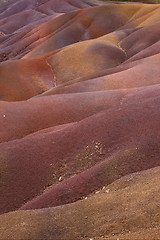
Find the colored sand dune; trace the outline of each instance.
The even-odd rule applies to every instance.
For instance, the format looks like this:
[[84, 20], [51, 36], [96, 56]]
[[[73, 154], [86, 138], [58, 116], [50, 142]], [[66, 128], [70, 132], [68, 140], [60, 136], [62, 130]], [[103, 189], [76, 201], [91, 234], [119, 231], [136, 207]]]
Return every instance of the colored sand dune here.
[[0, 184], [0, 239], [16, 240], [51, 239], [59, 240], [84, 239], [100, 240], [105, 239], [160, 239], [160, 215], [159, 211], [160, 185], [159, 177], [160, 173], [160, 56], [160, 4], [146, 4], [155, 3], [159, 1], [130, 1], [68, 0], [0, 0], [0, 7]]

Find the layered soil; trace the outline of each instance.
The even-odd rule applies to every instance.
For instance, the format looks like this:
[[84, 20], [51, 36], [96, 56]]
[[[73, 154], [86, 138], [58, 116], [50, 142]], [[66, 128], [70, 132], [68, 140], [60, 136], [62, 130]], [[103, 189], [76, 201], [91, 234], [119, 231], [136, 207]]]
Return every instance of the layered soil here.
[[96, 240], [109, 239], [160, 239], [159, 189], [160, 159], [160, 65], [160, 5], [155, 3], [129, 2], [78, 0], [9, 0], [0, 2], [0, 138], [0, 233], [1, 239], [15, 240], [42, 239], [68, 240], [75, 239], [92, 239]]

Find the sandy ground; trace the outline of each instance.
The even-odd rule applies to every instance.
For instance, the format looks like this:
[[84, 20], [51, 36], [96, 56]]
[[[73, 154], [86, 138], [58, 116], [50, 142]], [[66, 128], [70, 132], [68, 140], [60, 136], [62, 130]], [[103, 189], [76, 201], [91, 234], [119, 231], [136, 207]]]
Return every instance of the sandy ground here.
[[47, 239], [62, 240], [82, 239], [86, 240], [121, 239], [160, 239], [160, 216], [159, 212], [160, 184], [160, 84], [160, 37], [159, 33], [160, 25], [160, 5], [137, 2], [126, 3], [103, 1], [73, 0], [9, 0], [0, 2], [0, 135], [0, 239], [31, 240]]

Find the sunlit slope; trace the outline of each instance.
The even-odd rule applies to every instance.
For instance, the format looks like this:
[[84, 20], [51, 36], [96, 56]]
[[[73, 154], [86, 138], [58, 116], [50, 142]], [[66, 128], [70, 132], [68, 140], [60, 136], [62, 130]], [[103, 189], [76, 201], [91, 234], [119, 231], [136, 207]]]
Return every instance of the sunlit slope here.
[[1, 228], [0, 232], [3, 239], [43, 239], [41, 238], [53, 239], [53, 237], [57, 239], [86, 239], [94, 237], [94, 239], [115, 239], [119, 238], [126, 239], [135, 239], [135, 237], [139, 237], [142, 239], [158, 239], [159, 235], [159, 227], [160, 217], [158, 213], [159, 211], [159, 205], [156, 203], [159, 202], [159, 178], [160, 171], [159, 167], [144, 172], [126, 176], [127, 177], [122, 178], [110, 185], [104, 186], [103, 190], [87, 199], [81, 200], [73, 204], [66, 205], [61, 207], [30, 211], [17, 211], [0, 216]]

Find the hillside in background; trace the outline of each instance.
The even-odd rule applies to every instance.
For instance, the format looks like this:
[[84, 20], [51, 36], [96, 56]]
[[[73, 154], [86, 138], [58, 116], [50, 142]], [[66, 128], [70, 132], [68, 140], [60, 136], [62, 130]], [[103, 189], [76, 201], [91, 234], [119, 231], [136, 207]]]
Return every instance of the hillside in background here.
[[[0, 7], [0, 215], [0, 239], [15, 240], [37, 240], [42, 239], [67, 240], [142, 239], [160, 239], [160, 139], [160, 5], [137, 2], [130, 2], [86, 0], [0, 0]], [[144, 1], [148, 3], [159, 1]]]

